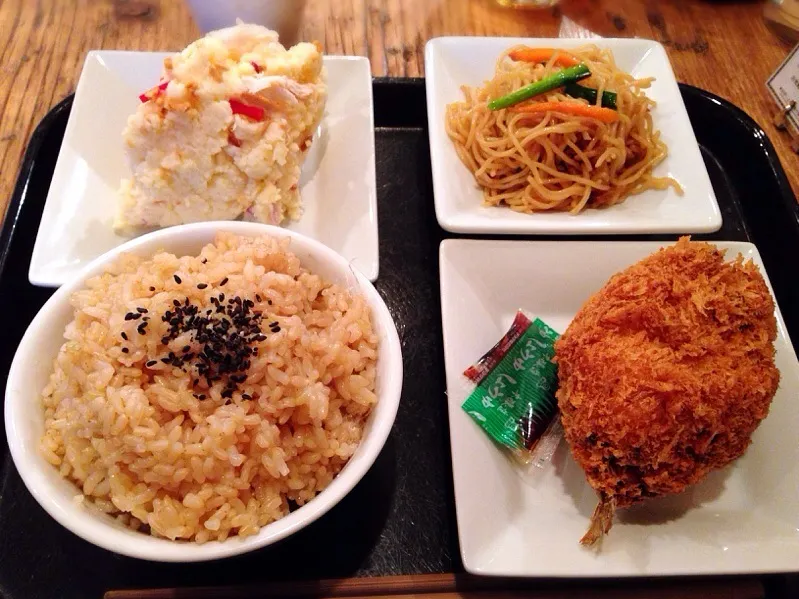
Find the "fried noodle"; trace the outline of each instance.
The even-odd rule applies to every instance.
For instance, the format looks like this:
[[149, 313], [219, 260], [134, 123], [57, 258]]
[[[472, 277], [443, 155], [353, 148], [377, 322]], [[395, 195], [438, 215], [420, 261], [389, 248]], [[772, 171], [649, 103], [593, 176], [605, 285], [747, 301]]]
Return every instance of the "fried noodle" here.
[[[588, 207], [595, 208], [621, 203], [629, 196], [648, 189], [664, 190], [671, 186], [681, 195], [683, 190], [673, 178], [653, 176], [652, 171], [667, 155], [667, 147], [654, 127], [651, 111], [656, 104], [641, 91], [651, 84], [652, 78], [636, 79], [618, 68], [610, 51], [589, 45], [567, 51], [588, 66], [592, 75], [579, 83], [598, 90], [596, 103], [600, 104], [603, 91], [615, 91], [619, 119], [609, 125], [593, 118], [551, 111], [539, 113], [520, 113], [505, 109], [492, 111], [486, 106], [488, 102], [559, 71], [554, 55], [546, 64], [534, 64], [513, 60], [507, 55], [515, 49], [510, 48], [498, 59], [494, 78], [478, 88], [462, 87], [466, 99], [446, 106], [446, 132], [454, 143], [457, 153], [484, 191], [484, 205], [507, 206], [516, 212], [565, 211], [577, 213]], [[532, 98], [533, 102], [589, 102], [565, 95], [562, 88]]]

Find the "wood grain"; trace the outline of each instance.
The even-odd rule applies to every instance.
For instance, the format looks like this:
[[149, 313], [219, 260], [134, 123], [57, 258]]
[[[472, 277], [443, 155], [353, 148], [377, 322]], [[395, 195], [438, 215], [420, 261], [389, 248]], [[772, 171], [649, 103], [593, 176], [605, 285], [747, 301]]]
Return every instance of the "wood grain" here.
[[397, 576], [374, 578], [355, 578], [289, 583], [264, 584], [257, 587], [227, 587], [184, 589], [165, 588], [159, 589], [114, 590], [106, 593], [103, 599], [252, 599], [270, 597], [331, 599], [345, 597], [352, 599], [409, 599], [427, 597], [434, 599], [681, 599], [760, 599], [766, 595], [761, 582], [751, 578], [739, 578], [723, 580], [675, 580], [627, 581], [622, 584], [606, 581], [577, 583], [566, 581], [556, 584], [538, 581], [477, 577], [466, 574], [429, 574], [413, 576]]
[[[433, 36], [452, 35], [556, 36], [565, 18], [601, 36], [635, 36], [657, 39], [666, 45], [678, 79], [711, 91], [736, 103], [759, 122], [774, 142], [795, 191], [799, 191], [799, 163], [786, 138], [773, 128], [772, 107], [763, 82], [790, 49], [764, 26], [760, 2], [714, 2], [695, 0], [566, 0], [555, 10], [515, 11], [498, 7], [492, 0], [309, 0], [305, 13], [302, 37], [320, 40], [329, 54], [368, 55], [375, 76], [415, 77], [424, 75], [424, 43]], [[178, 50], [200, 35], [184, 3], [171, 0], [0, 0], [0, 211], [4, 214], [27, 142], [37, 123], [58, 101], [73, 92], [88, 49]], [[462, 578], [448, 576], [353, 580], [252, 589], [204, 589], [177, 592], [173, 589], [108, 592], [107, 599], [195, 597], [201, 598], [270, 596], [270, 591], [285, 596], [301, 596], [312, 591], [318, 596], [398, 596], [419, 593], [444, 597], [488, 596], [486, 589], [467, 590]], [[529, 590], [501, 596], [550, 598], [591, 596], [625, 598], [645, 595], [651, 598], [746, 599], [764, 596], [760, 581], [738, 578], [732, 582], [716, 581], [688, 583], [627, 584], [624, 588], [610, 587]]]
[[[429, 38], [442, 35], [495, 35], [556, 36], [565, 19], [602, 36], [635, 36], [657, 39], [666, 45], [678, 79], [709, 90], [737, 104], [757, 120], [774, 143], [796, 194], [799, 190], [799, 158], [790, 150], [790, 140], [772, 124], [773, 107], [763, 84], [790, 49], [764, 25], [761, 2], [722, 0], [565, 0], [555, 9], [524, 11], [501, 8], [492, 0], [307, 0], [302, 36], [322, 42], [327, 53], [368, 55], [375, 76], [423, 77], [424, 44]], [[30, 134], [47, 111], [73, 90], [88, 49], [178, 50], [199, 35], [185, 4], [177, 0], [1, 0], [0, 9], [0, 209], [4, 214]]]

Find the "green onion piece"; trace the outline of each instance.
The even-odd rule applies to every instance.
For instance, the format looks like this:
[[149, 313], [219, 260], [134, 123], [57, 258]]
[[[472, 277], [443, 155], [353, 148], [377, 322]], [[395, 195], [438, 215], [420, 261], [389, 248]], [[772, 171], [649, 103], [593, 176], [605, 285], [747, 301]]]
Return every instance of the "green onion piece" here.
[[487, 103], [490, 110], [497, 110], [507, 108], [523, 101], [551, 90], [582, 79], [591, 75], [588, 67], [583, 63], [574, 66], [565, 68], [553, 74], [538, 81], [529, 84], [504, 96], [492, 100]]
[[[598, 90], [583, 86], [576, 83], [569, 83], [564, 86], [564, 92], [571, 97], [584, 99], [590, 102], [591, 104], [596, 105]], [[616, 109], [617, 93], [603, 90], [601, 106], [607, 108]]]

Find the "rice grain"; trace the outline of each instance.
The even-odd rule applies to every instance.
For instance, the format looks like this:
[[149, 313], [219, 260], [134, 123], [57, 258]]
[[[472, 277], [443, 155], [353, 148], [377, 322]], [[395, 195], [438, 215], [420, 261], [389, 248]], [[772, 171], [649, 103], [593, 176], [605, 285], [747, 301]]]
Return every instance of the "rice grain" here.
[[160, 253], [148, 259], [126, 254], [72, 297], [74, 315], [42, 396], [46, 426], [40, 445], [44, 458], [76, 485], [75, 496], [132, 528], [160, 537], [203, 542], [256, 534], [261, 527], [289, 513], [289, 502], [301, 506], [328, 486], [358, 448], [366, 420], [377, 399], [375, 393], [377, 341], [366, 299], [303, 269], [297, 257], [288, 251], [288, 242], [265, 237], [247, 238], [221, 233], [195, 257]]

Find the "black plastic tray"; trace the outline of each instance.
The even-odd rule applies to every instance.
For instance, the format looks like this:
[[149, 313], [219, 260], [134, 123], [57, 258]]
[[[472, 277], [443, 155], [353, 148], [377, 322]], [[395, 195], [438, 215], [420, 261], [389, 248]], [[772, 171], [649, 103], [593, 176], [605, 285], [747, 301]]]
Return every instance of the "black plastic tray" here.
[[[0, 434], [0, 594], [13, 598], [58, 597], [98, 597], [107, 589], [255, 584], [264, 581], [460, 571], [451, 477], [441, 332], [437, 251], [440, 240], [449, 235], [438, 227], [434, 214], [423, 80], [376, 80], [374, 85], [381, 270], [376, 285], [392, 312], [402, 341], [405, 375], [402, 399], [395, 426], [383, 452], [361, 483], [333, 510], [311, 526], [276, 545], [236, 558], [210, 563], [181, 565], [152, 563], [118, 556], [82, 541], [52, 520], [25, 489], [8, 455], [5, 434]], [[695, 87], [680, 87], [725, 219], [722, 231], [698, 238], [751, 241], [758, 245], [792, 337], [799, 341], [799, 277], [795, 277], [799, 246], [799, 209], [771, 144], [757, 124], [736, 107]], [[71, 96], [59, 104], [43, 119], [32, 137], [0, 236], [0, 311], [3, 315], [0, 377], [3, 387], [12, 355], [28, 323], [52, 291], [31, 286], [26, 278], [31, 251], [72, 102]], [[790, 591], [796, 581], [780, 576], [765, 579], [773, 597]], [[623, 239], [675, 239], [671, 236], [627, 237]]]

